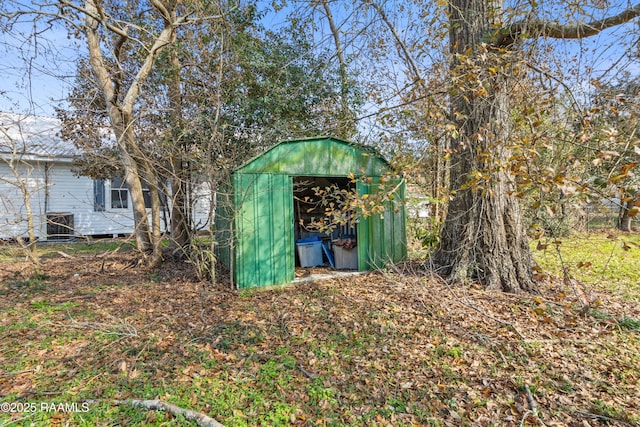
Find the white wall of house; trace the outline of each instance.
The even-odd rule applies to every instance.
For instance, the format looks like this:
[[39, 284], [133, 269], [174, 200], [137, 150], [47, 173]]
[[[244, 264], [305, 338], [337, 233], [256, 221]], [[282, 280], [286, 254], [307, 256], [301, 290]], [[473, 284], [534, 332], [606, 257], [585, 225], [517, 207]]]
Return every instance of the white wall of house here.
[[[73, 234], [77, 236], [85, 236], [105, 234], [124, 234], [131, 233], [133, 229], [133, 217], [131, 209], [110, 209], [109, 182], [105, 181], [105, 211], [97, 211], [94, 206], [94, 186], [93, 179], [82, 176], [78, 177], [71, 170], [71, 162], [33, 161], [29, 167], [21, 166], [19, 180], [27, 183], [30, 190], [31, 208], [34, 220], [36, 235], [40, 238], [47, 238], [47, 214], [65, 213], [73, 215], [74, 228]], [[0, 161], [0, 174], [3, 178], [0, 182], [0, 238], [14, 238], [27, 235], [27, 213], [23, 197], [16, 184], [16, 179], [5, 161]]]
[[74, 215], [74, 225], [75, 235], [85, 236], [105, 234], [127, 234], [133, 231], [134, 222], [130, 201], [127, 209], [110, 209], [110, 194], [109, 181], [105, 181], [105, 211], [97, 211], [94, 205], [94, 180], [84, 176], [77, 176], [71, 172], [70, 165], [54, 164], [49, 171], [49, 183], [47, 188], [49, 195], [47, 212], [63, 213], [67, 212]]
[[194, 229], [201, 230], [210, 229], [212, 225], [211, 223], [213, 219], [213, 204], [211, 187], [209, 183], [196, 180], [196, 183], [191, 191], [192, 201], [191, 199], [192, 209], [192, 221]]
[[[35, 220], [37, 236], [41, 236], [40, 219], [44, 212], [43, 200], [44, 202], [45, 183], [44, 166], [39, 164], [18, 163], [11, 167], [4, 160], [0, 160], [0, 238], [9, 238], [27, 235], [27, 212], [26, 201], [20, 186], [24, 185], [28, 194], [32, 214]], [[15, 170], [19, 178], [14, 175]]]
[[[111, 183], [108, 179], [104, 181], [104, 208], [96, 207], [94, 180], [88, 177], [75, 175], [71, 170], [71, 159], [63, 159], [56, 161], [33, 160], [19, 169], [20, 180], [26, 182], [30, 191], [32, 212], [34, 217], [36, 235], [43, 239], [47, 239], [47, 214], [73, 214], [74, 236], [80, 236], [128, 234], [133, 232], [134, 225], [130, 196], [126, 208], [117, 208], [118, 203], [112, 201]], [[27, 235], [27, 223], [24, 199], [16, 185], [16, 181], [6, 161], [0, 158], [0, 238], [9, 239]], [[202, 228], [208, 225], [210, 198], [207, 186], [198, 185], [194, 194], [193, 221]], [[163, 232], [167, 227], [163, 218], [162, 225]], [[169, 214], [168, 210], [164, 216], [168, 222]]]

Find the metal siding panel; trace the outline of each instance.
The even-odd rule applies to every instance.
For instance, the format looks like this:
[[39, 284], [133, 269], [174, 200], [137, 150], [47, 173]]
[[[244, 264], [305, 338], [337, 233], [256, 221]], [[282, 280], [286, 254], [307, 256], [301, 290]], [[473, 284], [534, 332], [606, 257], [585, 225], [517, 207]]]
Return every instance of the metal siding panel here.
[[381, 245], [379, 253], [379, 260], [384, 265], [394, 261], [395, 246], [394, 237], [394, 217], [392, 208], [387, 207], [380, 220], [380, 225], [382, 229], [381, 238]]
[[257, 177], [255, 174], [237, 174], [235, 180], [235, 205], [237, 210], [236, 221], [235, 275], [237, 287], [241, 289], [252, 286], [250, 285], [255, 282], [255, 265], [256, 261], [255, 250], [255, 181]]
[[[378, 214], [370, 216], [367, 220], [365, 229], [368, 235], [363, 243], [366, 247], [366, 261], [369, 268], [374, 269], [379, 268], [390, 262], [398, 262], [406, 259], [406, 236], [404, 206], [398, 206], [398, 212], [395, 212], [396, 206], [394, 202], [389, 202], [382, 215]], [[370, 192], [375, 192], [379, 190], [379, 178], [373, 176], [373, 183], [366, 186], [362, 185], [363, 191]], [[400, 204], [404, 198], [404, 183], [400, 183], [398, 190], [396, 190], [396, 199]]]
[[286, 175], [260, 174], [241, 174], [239, 186], [244, 195], [239, 211], [236, 264], [237, 268], [237, 288], [246, 288], [286, 283], [290, 282], [294, 277], [292, 229], [293, 219], [292, 179]]
[[[369, 258], [369, 253], [370, 243], [369, 239], [370, 231], [370, 217], [362, 217], [357, 224], [357, 237], [358, 259], [358, 270], [363, 271], [371, 269]], [[360, 181], [356, 181], [356, 190], [358, 195], [361, 196], [368, 193], [368, 186]]]
[[308, 141], [303, 144], [295, 144], [303, 147], [304, 155], [304, 175], [328, 175], [331, 163], [330, 148], [330, 143], [325, 140], [320, 140], [316, 141]]
[[232, 263], [232, 269], [233, 267], [232, 275], [235, 285], [239, 288], [240, 275], [238, 270], [239, 266], [238, 260], [240, 259], [240, 238], [242, 230], [240, 220], [241, 207], [243, 201], [241, 196], [245, 191], [242, 186], [241, 174], [234, 174], [232, 178], [233, 192], [233, 207], [235, 211], [235, 214], [233, 222], [233, 235], [232, 240], [233, 248], [231, 249]]
[[354, 146], [342, 141], [327, 138], [321, 139], [283, 142], [239, 168], [237, 172], [242, 174], [255, 173], [265, 173], [282, 174], [294, 176], [302, 175], [313, 176], [346, 176], [350, 173], [357, 175], [380, 176], [388, 170], [388, 166], [382, 159], [365, 149]]
[[359, 175], [359, 171], [355, 167], [355, 158], [358, 154], [354, 147], [352, 147], [334, 142], [327, 147], [330, 154], [327, 165], [330, 176], [346, 176], [350, 173], [354, 173], [356, 176]]
[[306, 161], [306, 152], [297, 144], [288, 144], [284, 146], [279, 159], [278, 159], [281, 166], [280, 172], [290, 175], [305, 175], [307, 166]]
[[403, 202], [404, 198], [404, 181], [394, 181], [398, 187], [394, 193], [395, 197], [395, 202], [391, 201], [387, 202], [383, 216], [383, 218], [379, 218], [379, 222], [381, 238], [380, 245], [376, 251], [379, 263], [384, 264], [391, 262], [399, 262], [406, 259], [406, 228], [404, 208]]
[[293, 280], [294, 276], [294, 265], [293, 250], [294, 246], [293, 237], [293, 197], [292, 190], [293, 182], [292, 178], [286, 175], [274, 175], [272, 178], [272, 187], [274, 190], [271, 197], [272, 233], [271, 239], [272, 257], [271, 275], [272, 279], [270, 284], [278, 284], [287, 283]]
[[286, 281], [291, 283], [295, 278], [295, 254], [294, 217], [293, 185], [293, 178], [287, 175], [287, 183], [288, 189], [284, 195], [286, 199], [284, 202], [287, 209], [283, 218], [285, 222], [285, 238], [283, 244], [285, 245], [286, 263], [283, 268], [286, 275]]
[[233, 215], [234, 208], [233, 201], [233, 195], [230, 191], [228, 186], [221, 188], [216, 195], [216, 202], [214, 226], [214, 234], [216, 242], [217, 251], [217, 255], [220, 262], [232, 272], [232, 261], [231, 256], [233, 244], [233, 231], [232, 229], [234, 220]]
[[407, 247], [406, 224], [406, 211], [404, 203], [406, 187], [406, 183], [403, 178], [398, 191], [398, 211], [394, 216], [394, 241], [395, 245], [394, 258], [394, 262], [399, 262], [407, 259]]
[[262, 286], [269, 284], [273, 281], [273, 227], [275, 218], [270, 217], [273, 208], [272, 204], [273, 200], [272, 196], [274, 191], [270, 174], [259, 175], [260, 184], [256, 189], [256, 195], [254, 207], [256, 214], [256, 225], [254, 233], [255, 239], [255, 263], [256, 277], [253, 286]]
[[[384, 222], [380, 214], [372, 214], [369, 219], [369, 225], [368, 229], [369, 233], [369, 238], [368, 261], [370, 268], [375, 269], [379, 268], [383, 266], [381, 260], [385, 246], [384, 243]], [[372, 183], [368, 185], [368, 192], [375, 193], [378, 189], [379, 177], [372, 177]]]
[[279, 172], [279, 165], [278, 158], [281, 157], [281, 146], [277, 146], [257, 157], [248, 164], [240, 169], [243, 174], [254, 173], [275, 173]]
[[354, 160], [355, 163], [354, 166], [356, 176], [360, 176], [364, 174], [368, 176], [373, 176], [371, 167], [370, 166], [371, 157], [367, 153], [361, 152], [357, 152], [357, 156]]
[[370, 223], [370, 262], [373, 268], [375, 269], [383, 267], [385, 263], [385, 254], [386, 250], [385, 239], [385, 227], [384, 229], [385, 222], [383, 216], [379, 214], [375, 214], [371, 216]]

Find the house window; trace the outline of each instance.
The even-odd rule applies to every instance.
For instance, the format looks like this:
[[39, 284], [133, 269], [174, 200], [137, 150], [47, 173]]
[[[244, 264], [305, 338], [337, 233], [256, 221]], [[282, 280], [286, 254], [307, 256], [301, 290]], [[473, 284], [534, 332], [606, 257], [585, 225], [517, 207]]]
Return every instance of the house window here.
[[147, 184], [143, 183], [142, 185], [143, 197], [145, 205], [145, 208], [151, 208], [151, 198], [150, 191]]
[[[149, 187], [147, 183], [143, 181], [142, 186], [143, 193], [143, 197], [145, 204], [145, 208], [150, 209], [151, 207], [151, 195]], [[166, 209], [167, 206], [166, 197], [160, 188], [159, 191], [160, 205], [161, 209]]]
[[118, 177], [114, 177], [111, 181], [111, 209], [128, 209], [128, 189], [125, 183], [122, 178]]
[[93, 181], [94, 197], [94, 211], [99, 212], [105, 211], [106, 204], [105, 201], [105, 181], [102, 179], [96, 179]]

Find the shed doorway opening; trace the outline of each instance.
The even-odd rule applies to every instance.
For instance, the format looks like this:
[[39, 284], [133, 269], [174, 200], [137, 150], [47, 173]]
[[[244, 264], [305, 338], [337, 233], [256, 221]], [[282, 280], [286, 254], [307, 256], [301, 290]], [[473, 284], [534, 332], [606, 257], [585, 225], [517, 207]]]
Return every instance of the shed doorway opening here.
[[356, 192], [356, 186], [350, 179], [343, 177], [295, 176], [293, 180], [294, 224], [294, 236], [296, 244], [296, 267], [321, 267], [342, 270], [358, 270], [357, 227], [357, 214], [349, 209], [350, 204]]

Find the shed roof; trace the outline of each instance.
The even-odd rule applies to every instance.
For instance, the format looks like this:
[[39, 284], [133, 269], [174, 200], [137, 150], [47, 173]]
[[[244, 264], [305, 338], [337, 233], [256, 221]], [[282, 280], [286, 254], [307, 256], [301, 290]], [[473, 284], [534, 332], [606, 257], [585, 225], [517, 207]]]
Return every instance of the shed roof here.
[[0, 112], [0, 153], [11, 153], [15, 152], [20, 155], [30, 155], [49, 158], [72, 158], [77, 156], [81, 153], [72, 143], [62, 140], [58, 134], [60, 130], [60, 121], [55, 118], [31, 115], [22, 115], [11, 113]]
[[346, 176], [351, 173], [372, 176], [381, 176], [391, 168], [388, 162], [384, 159], [371, 147], [353, 143], [333, 137], [314, 137], [302, 139], [282, 141], [263, 153], [255, 157], [237, 169], [235, 173], [263, 173], [284, 174], [296, 176]]

